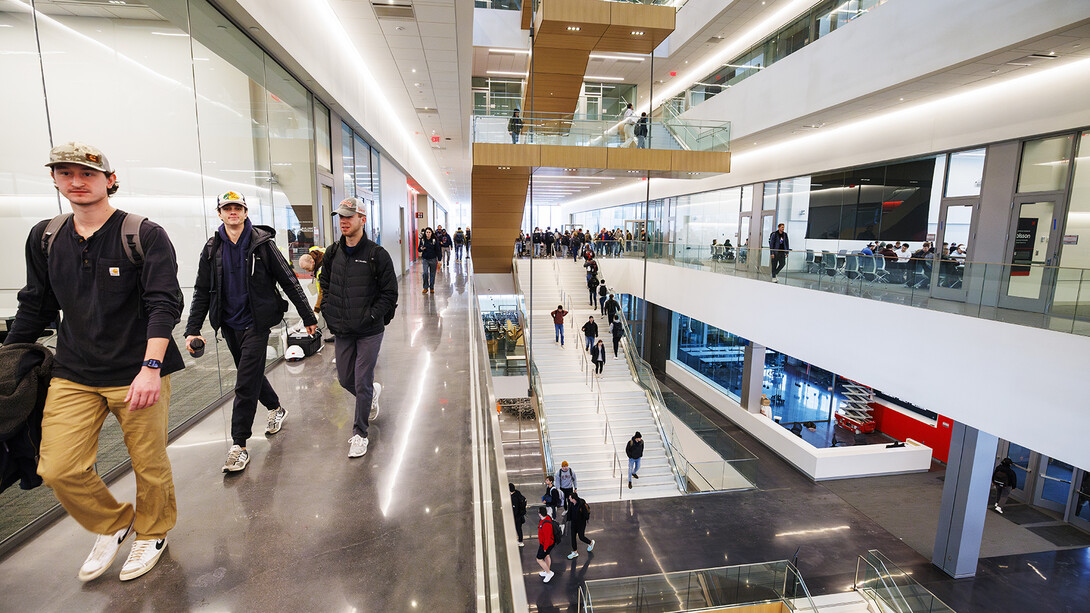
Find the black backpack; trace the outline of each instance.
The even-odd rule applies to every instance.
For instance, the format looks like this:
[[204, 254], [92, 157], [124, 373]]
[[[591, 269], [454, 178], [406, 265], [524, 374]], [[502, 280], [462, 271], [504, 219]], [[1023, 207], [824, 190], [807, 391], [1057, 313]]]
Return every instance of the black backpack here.
[[[122, 222], [121, 234], [123, 250], [128, 260], [134, 265], [141, 266], [144, 258], [144, 252], [139, 233], [141, 225], [146, 218], [138, 215], [125, 213]], [[47, 260], [51, 252], [52, 246], [57, 233], [73, 215], [72, 213], [58, 215], [51, 219], [45, 227], [41, 240], [41, 249]]]
[[[369, 250], [364, 258], [368, 261], [374, 283], [378, 287], [379, 280], [377, 266], [377, 261], [374, 256], [379, 246], [372, 241]], [[332, 262], [333, 257], [339, 252], [339, 241], [329, 246], [325, 251], [324, 258], [325, 262]], [[389, 325], [394, 318], [398, 304], [395, 302], [394, 304], [384, 316], [383, 321], [384, 325]]]
[[997, 467], [993, 473], [992, 480], [995, 485], [999, 487], [1007, 487], [1011, 484], [1008, 483], [1009, 479], [1009, 475], [1001, 467]]
[[590, 512], [589, 507], [585, 500], [580, 500], [579, 506], [577, 509], [577, 511], [584, 522], [588, 522], [591, 516]]
[[555, 520], [549, 519], [547, 520], [551, 525], [553, 536], [553, 543], [556, 544], [560, 542], [562, 538], [562, 532], [558, 523]]

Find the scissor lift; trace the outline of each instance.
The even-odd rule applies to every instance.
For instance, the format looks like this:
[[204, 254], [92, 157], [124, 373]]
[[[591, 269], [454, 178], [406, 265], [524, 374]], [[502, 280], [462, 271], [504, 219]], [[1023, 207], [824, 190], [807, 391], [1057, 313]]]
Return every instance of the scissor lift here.
[[873, 432], [877, 427], [873, 417], [873, 410], [869, 405], [872, 391], [868, 387], [853, 383], [844, 384], [844, 393], [845, 401], [841, 403], [836, 415], [837, 425], [856, 434]]

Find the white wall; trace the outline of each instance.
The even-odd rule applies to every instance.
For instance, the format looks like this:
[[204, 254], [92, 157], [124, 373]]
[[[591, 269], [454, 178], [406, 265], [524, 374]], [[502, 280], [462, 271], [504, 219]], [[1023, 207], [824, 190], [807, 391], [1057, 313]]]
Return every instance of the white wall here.
[[[411, 246], [410, 234], [413, 211], [408, 196], [406, 175], [387, 159], [383, 156], [380, 162], [381, 202], [383, 224], [381, 231], [383, 247], [390, 253], [395, 269], [399, 274], [403, 274], [411, 262], [411, 254], [407, 253]], [[399, 229], [402, 207], [406, 208], [403, 233], [399, 235]], [[402, 257], [403, 244], [406, 257]]]
[[512, 49], [529, 49], [529, 31], [521, 29], [521, 11], [475, 8], [473, 14], [473, 46]]
[[[940, 99], [905, 105], [893, 111], [865, 117], [850, 123], [821, 130], [766, 146], [753, 147], [733, 155], [731, 173], [700, 180], [652, 179], [650, 189], [652, 199], [711, 190], [883, 161], [914, 157], [929, 153], [960, 149], [1027, 136], [1067, 130], [1090, 125], [1090, 105], [1084, 103], [1090, 98], [1090, 58], [1034, 72], [1002, 82], [976, 87]], [[564, 203], [563, 210], [568, 213], [645, 200], [647, 186], [645, 182], [633, 182], [626, 186]]]
[[[971, 426], [1078, 466], [1090, 466], [1090, 445], [1086, 445], [1085, 365], [1090, 362], [1090, 338], [1085, 337], [729, 276], [647, 262], [647, 300], [878, 389]], [[642, 260], [604, 259], [599, 262], [604, 276], [617, 290], [642, 296]], [[906, 357], [892, 361], [873, 358], [873, 348], [895, 348]], [[950, 361], [950, 347], [957, 348], [957, 358]]]

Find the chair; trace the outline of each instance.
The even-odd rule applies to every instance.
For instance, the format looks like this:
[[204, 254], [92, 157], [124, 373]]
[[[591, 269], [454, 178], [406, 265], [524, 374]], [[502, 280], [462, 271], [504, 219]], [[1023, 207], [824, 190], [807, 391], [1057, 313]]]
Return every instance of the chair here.
[[874, 272], [874, 281], [880, 283], [888, 283], [889, 279], [890, 271], [886, 269], [887, 263], [887, 259], [883, 256], [876, 256], [876, 268]]
[[863, 257], [856, 254], [845, 254], [845, 262], [843, 270], [843, 273], [846, 278], [853, 280], [859, 278], [861, 274], [860, 258]]
[[820, 272], [820, 268], [815, 260], [815, 255], [813, 250], [807, 249], [806, 251], [805, 268], [807, 273], [811, 273]]
[[835, 277], [844, 273], [837, 267], [837, 257], [832, 252], [822, 250], [822, 271], [830, 277]]
[[875, 266], [874, 257], [861, 254], [856, 256], [848, 256], [851, 257], [855, 257], [861, 261], [860, 266], [859, 273], [866, 281], [872, 281], [875, 277]]

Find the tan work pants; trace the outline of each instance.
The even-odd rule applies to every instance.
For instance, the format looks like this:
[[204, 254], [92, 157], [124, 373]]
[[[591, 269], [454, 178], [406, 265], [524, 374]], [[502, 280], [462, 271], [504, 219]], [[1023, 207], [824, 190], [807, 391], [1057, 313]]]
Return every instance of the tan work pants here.
[[133, 504], [117, 501], [94, 469], [101, 429], [108, 413], [112, 413], [120, 424], [136, 478], [137, 490], [134, 528], [139, 539], [161, 539], [176, 524], [177, 511], [171, 466], [166, 452], [170, 387], [170, 376], [162, 377], [161, 397], [154, 406], [131, 412], [124, 400], [129, 386], [107, 387], [90, 387], [59, 378], [52, 378], [44, 409], [42, 441], [38, 472], [67, 512], [86, 529], [97, 534], [110, 534], [127, 527], [134, 514]]

